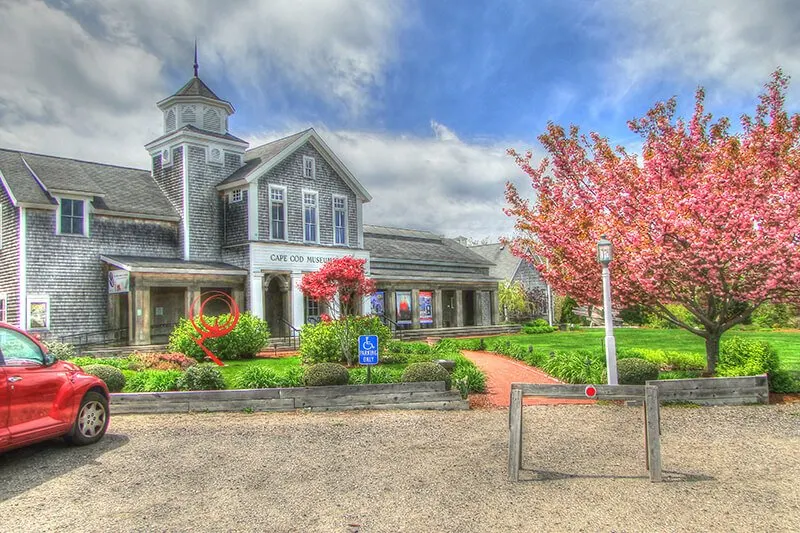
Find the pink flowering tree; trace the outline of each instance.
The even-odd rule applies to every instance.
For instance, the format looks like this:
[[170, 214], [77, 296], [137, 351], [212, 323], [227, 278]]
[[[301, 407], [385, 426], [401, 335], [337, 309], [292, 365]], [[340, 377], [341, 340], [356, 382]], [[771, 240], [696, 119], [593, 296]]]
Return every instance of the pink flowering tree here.
[[[351, 365], [353, 356], [350, 349], [354, 329], [348, 318], [357, 313], [358, 304], [364, 297], [374, 293], [376, 289], [374, 280], [367, 277], [364, 268], [367, 260], [347, 256], [326, 262], [319, 271], [305, 274], [300, 282], [300, 288], [304, 295], [326, 305], [327, 309], [338, 318], [341, 328], [340, 342], [345, 360]], [[330, 317], [323, 317], [325, 322], [330, 322]]]
[[[641, 304], [673, 323], [705, 339], [708, 373], [715, 372], [721, 334], [748, 318], [764, 302], [799, 301], [800, 276], [800, 116], [784, 111], [784, 96], [789, 80], [779, 69], [765, 87], [753, 116], [742, 116], [740, 132], [731, 132], [728, 118], [714, 121], [704, 108], [704, 91], [697, 90], [695, 109], [689, 122], [675, 118], [676, 99], [656, 104], [645, 117], [628, 122], [630, 129], [643, 137], [641, 159], [597, 134], [581, 135], [575, 125], [567, 131], [552, 122], [539, 138], [550, 156], [535, 166], [531, 155], [508, 151], [530, 178], [536, 196], [533, 202], [524, 199], [511, 184], [507, 184], [507, 214], [514, 219], [518, 236], [511, 245], [515, 253], [533, 263], [556, 290], [589, 304], [602, 304], [601, 272], [596, 259], [596, 243], [603, 234], [614, 243], [612, 274], [615, 305]], [[689, 325], [667, 309], [672, 302], [682, 305], [696, 318], [698, 326]], [[534, 255], [547, 259], [534, 263]]]

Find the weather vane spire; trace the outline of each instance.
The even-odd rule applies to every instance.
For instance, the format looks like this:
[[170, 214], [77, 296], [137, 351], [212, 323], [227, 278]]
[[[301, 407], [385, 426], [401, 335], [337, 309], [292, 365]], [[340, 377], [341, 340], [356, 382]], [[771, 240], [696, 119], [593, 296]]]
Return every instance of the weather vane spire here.
[[197, 49], [197, 39], [195, 39], [194, 48], [194, 63], [193, 67], [194, 71], [194, 77], [198, 78], [198, 72], [199, 66], [198, 68]]

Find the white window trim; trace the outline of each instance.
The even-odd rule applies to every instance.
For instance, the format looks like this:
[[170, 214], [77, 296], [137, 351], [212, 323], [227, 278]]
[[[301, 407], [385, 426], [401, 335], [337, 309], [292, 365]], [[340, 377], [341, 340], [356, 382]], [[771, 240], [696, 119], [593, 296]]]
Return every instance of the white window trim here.
[[[334, 194], [332, 197], [332, 202], [331, 204], [332, 210], [333, 246], [349, 246], [349, 203], [346, 195]], [[336, 209], [335, 204], [337, 199], [341, 199], [344, 200], [344, 234], [344, 243], [336, 243]]]
[[[303, 217], [303, 243], [309, 243], [320, 244], [320, 233], [319, 217], [320, 213], [319, 196], [318, 191], [302, 189], [301, 202]], [[305, 227], [306, 223], [305, 200], [305, 194], [311, 194], [315, 196], [315, 213], [316, 235], [316, 240], [312, 241], [306, 240]]]
[[[173, 162], [173, 155], [172, 148], [168, 147], [164, 147], [160, 152], [161, 162], [162, 168], [167, 168], [172, 166]], [[165, 160], [164, 156], [165, 152], [167, 154], [167, 158]]]
[[[306, 179], [316, 179], [316, 171], [315, 158], [310, 156], [303, 156], [303, 177]], [[311, 176], [306, 176], [306, 164], [309, 160], [311, 163]]]
[[7, 293], [3, 292], [0, 295], [0, 302], [3, 302], [2, 309], [2, 313], [0, 316], [0, 322], [8, 323], [8, 304]]
[[[286, 186], [273, 185], [269, 185], [268, 190], [269, 200], [268, 205], [269, 210], [268, 214], [269, 228], [269, 240], [276, 241], [287, 242], [289, 230], [288, 225], [288, 192]], [[283, 202], [282, 200], [284, 215], [284, 238], [273, 238], [272, 215], [272, 211], [273, 203], [275, 203], [272, 198], [272, 190], [281, 190], [283, 193]], [[305, 236], [304, 229], [303, 225], [303, 236]], [[304, 214], [303, 217], [305, 219]]]
[[[56, 213], [56, 234], [71, 237], [89, 237], [89, 208], [91, 204], [86, 198], [65, 195], [57, 197], [58, 203], [58, 207]], [[83, 234], [62, 233], [61, 222], [61, 201], [64, 199], [75, 200], [79, 200], [83, 202]]]
[[[232, 189], [230, 193], [230, 203], [237, 203], [242, 201], [243, 199], [243, 189], [239, 188], [240, 189]], [[236, 197], [236, 193], [238, 193], [238, 200]]]
[[46, 328], [36, 328], [35, 330], [50, 330], [52, 326], [51, 321], [51, 303], [49, 295], [28, 295], [26, 301], [26, 317], [25, 322], [26, 326], [25, 330], [34, 330], [31, 326], [30, 322], [31, 316], [30, 310], [31, 304], [38, 303], [46, 303]]
[[3, 247], [3, 234], [4, 230], [3, 217], [3, 206], [4, 205], [0, 204], [0, 249], [4, 248]]

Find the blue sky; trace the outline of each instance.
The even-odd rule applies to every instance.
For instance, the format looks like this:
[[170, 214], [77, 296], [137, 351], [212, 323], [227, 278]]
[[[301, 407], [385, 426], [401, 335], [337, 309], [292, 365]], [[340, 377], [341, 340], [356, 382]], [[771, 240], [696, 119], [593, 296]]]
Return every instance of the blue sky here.
[[[690, 113], [696, 86], [706, 86], [710, 110], [735, 117], [753, 110], [759, 89], [779, 64], [789, 75], [800, 76], [800, 12], [790, 0], [745, 1], [675, 0], [669, 3], [641, 0], [576, 1], [316, 0], [242, 0], [225, 4], [211, 0], [138, 0], [24, 1], [0, 0], [0, 48], [10, 53], [0, 54], [0, 146], [147, 168], [149, 162], [143, 145], [160, 134], [161, 119], [154, 103], [179, 88], [191, 75], [193, 39], [199, 38], [201, 79], [237, 108], [230, 129], [253, 146], [313, 125], [376, 198], [365, 209], [366, 222], [433, 230], [450, 236], [493, 237], [511, 233], [511, 221], [502, 214], [504, 182], [523, 184], [525, 179], [504, 151], [509, 147], [539, 151], [536, 139], [550, 120], [596, 131], [635, 151], [639, 140], [627, 130], [626, 121], [645, 112], [652, 103], [677, 95], [682, 113]], [[797, 109], [797, 83], [790, 91], [789, 107]]]

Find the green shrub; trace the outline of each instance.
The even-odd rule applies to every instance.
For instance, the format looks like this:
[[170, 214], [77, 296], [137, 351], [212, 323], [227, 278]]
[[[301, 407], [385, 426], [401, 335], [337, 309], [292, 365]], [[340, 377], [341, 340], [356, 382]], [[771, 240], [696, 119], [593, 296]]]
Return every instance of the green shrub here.
[[617, 366], [619, 384], [630, 385], [644, 385], [647, 380], [657, 380], [659, 376], [659, 366], [655, 363], [643, 359], [635, 358], [625, 358], [618, 361]]
[[101, 364], [104, 365], [112, 366], [121, 370], [129, 370], [133, 361], [129, 358], [96, 358], [83, 356], [85, 357], [78, 357], [72, 358], [68, 361], [82, 368], [89, 365]]
[[[245, 311], [240, 315], [237, 325], [232, 331], [222, 337], [205, 339], [204, 345], [217, 357], [231, 360], [252, 358], [266, 345], [269, 339], [269, 328], [267, 322]], [[207, 357], [196, 341], [200, 336], [191, 322], [182, 317], [180, 321], [170, 336], [168, 349], [173, 352], [179, 352], [200, 361]], [[230, 315], [224, 314], [217, 317], [206, 317], [207, 322], [224, 322], [228, 320]], [[196, 323], [200, 323], [196, 317]]]
[[342, 364], [326, 362], [316, 364], [311, 366], [306, 369], [304, 379], [305, 385], [311, 386], [346, 385], [349, 380], [348, 370]]
[[422, 362], [430, 362], [441, 357], [438, 356], [431, 353], [414, 353], [408, 355], [407, 363], [410, 364]]
[[482, 393], [486, 391], [486, 375], [474, 365], [461, 367], [457, 365], [451, 376], [454, 381], [461, 381], [466, 383], [466, 388], [469, 392]]
[[529, 322], [523, 325], [522, 330], [522, 334], [541, 334], [554, 332], [558, 328], [550, 326], [546, 320], [540, 318]]
[[541, 367], [545, 372], [566, 383], [591, 383], [600, 384], [606, 382], [606, 374], [605, 357], [602, 353], [585, 350], [564, 352], [555, 352], [546, 358]]
[[42, 341], [42, 342], [52, 356], [53, 355], [57, 360], [66, 360], [75, 357], [76, 351], [75, 346], [69, 343], [63, 343], [56, 340], [51, 340], [49, 341]]
[[380, 357], [380, 362], [388, 364], [397, 363], [403, 364], [408, 363], [409, 358], [411, 354], [388, 351]]
[[127, 381], [125, 389], [126, 392], [162, 392], [178, 390], [178, 381], [182, 375], [181, 371], [177, 370], [151, 370], [153, 369], [133, 372], [126, 372]]
[[[667, 304], [666, 307], [677, 319], [688, 325], [695, 327], [700, 326], [696, 319], [684, 306], [677, 304]], [[647, 313], [644, 326], [649, 328], [666, 329], [679, 329], [679, 327], [666, 319], [653, 313]]]
[[797, 327], [798, 323], [798, 313], [795, 307], [788, 304], [773, 304], [767, 303], [760, 306], [754, 311], [751, 319], [753, 324], [760, 328], [765, 328], [769, 329], [776, 328], [788, 328]]
[[452, 339], [443, 338], [439, 340], [430, 350], [431, 353], [438, 355], [460, 353], [460, 349], [457, 343]]
[[456, 346], [459, 350], [476, 351], [482, 351], [486, 349], [485, 343], [485, 339], [481, 338], [472, 338], [468, 339], [447, 339], [453, 341]]
[[304, 381], [305, 369], [300, 366], [290, 367], [286, 372], [279, 374], [279, 387], [300, 387], [304, 385]]
[[774, 373], [779, 367], [779, 361], [777, 353], [768, 342], [750, 340], [740, 337], [733, 337], [722, 342], [720, 348], [719, 358], [716, 369], [717, 375], [729, 377], [768, 374]]
[[690, 353], [640, 348], [625, 348], [619, 350], [617, 354], [618, 359], [633, 358], [638, 358], [647, 360], [658, 365], [660, 369], [664, 371], [677, 370], [703, 370], [706, 365], [705, 355], [697, 353]]
[[[300, 354], [305, 364], [314, 364], [324, 362], [335, 362], [348, 363], [357, 361], [358, 347], [358, 336], [363, 335], [378, 335], [379, 359], [386, 351], [388, 346], [395, 346], [390, 342], [391, 336], [391, 330], [381, 322], [377, 316], [352, 316], [344, 320], [339, 320], [314, 324], [305, 324], [301, 330]], [[347, 355], [342, 352], [341, 339], [348, 327], [350, 328], [350, 340]]]
[[779, 369], [769, 374], [768, 378], [770, 391], [776, 393], [788, 394], [795, 393], [800, 393], [800, 373]]
[[404, 371], [401, 378], [403, 382], [420, 382], [441, 381], [445, 382], [446, 389], [450, 390], [451, 382], [451, 375], [441, 365], [431, 362], [411, 363]]
[[696, 370], [671, 370], [669, 371], [665, 371], [659, 372], [658, 378], [659, 380], [680, 379], [689, 379], [698, 378], [702, 376], [702, 371]]
[[[400, 383], [403, 370], [401, 369], [390, 368], [379, 365], [371, 367], [371, 378], [370, 383]], [[363, 367], [349, 369], [349, 384], [363, 384], [367, 383], [367, 369]]]
[[110, 392], [121, 392], [125, 385], [126, 380], [121, 370], [113, 366], [102, 364], [92, 364], [82, 367], [84, 372], [95, 376], [104, 381]]
[[529, 345], [526, 353], [523, 359], [524, 362], [530, 366], [542, 368], [547, 360], [548, 356], [543, 350], [535, 350], [532, 345]]
[[226, 388], [224, 379], [217, 365], [211, 364], [198, 364], [187, 369], [177, 382], [177, 387], [182, 390], [221, 390]]
[[236, 388], [243, 389], [255, 389], [274, 388], [280, 386], [278, 373], [273, 369], [262, 366], [251, 366], [246, 368], [235, 376], [233, 380], [233, 384]]

